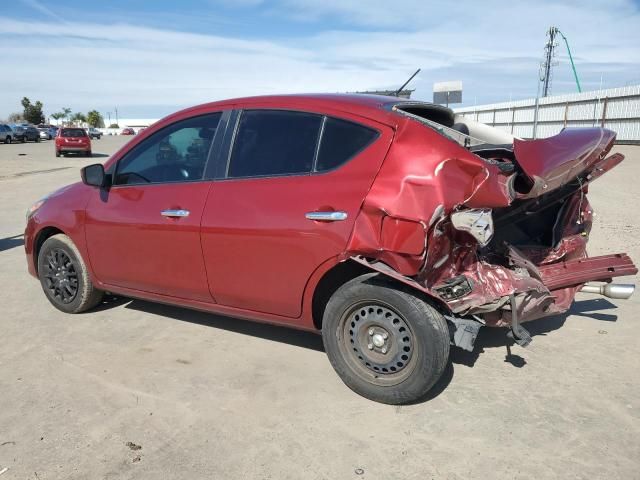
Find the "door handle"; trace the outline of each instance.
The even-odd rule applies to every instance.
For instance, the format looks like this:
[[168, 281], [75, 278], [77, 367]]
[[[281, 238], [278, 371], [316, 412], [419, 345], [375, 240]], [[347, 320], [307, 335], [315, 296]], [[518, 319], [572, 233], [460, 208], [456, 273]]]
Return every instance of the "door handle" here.
[[161, 211], [161, 215], [165, 217], [169, 217], [173, 218], [178, 217], [188, 217], [190, 213], [188, 210], [178, 209], [175, 210], [171, 209], [167, 209], [169, 210], [165, 210]]
[[307, 219], [315, 221], [342, 221], [347, 219], [347, 213], [343, 211], [315, 211], [313, 212], [308, 212], [304, 215]]

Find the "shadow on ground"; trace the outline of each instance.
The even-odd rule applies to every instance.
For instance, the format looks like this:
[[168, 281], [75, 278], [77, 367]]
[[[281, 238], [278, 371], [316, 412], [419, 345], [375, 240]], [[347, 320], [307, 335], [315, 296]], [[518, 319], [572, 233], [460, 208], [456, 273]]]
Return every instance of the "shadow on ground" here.
[[[325, 352], [321, 336], [313, 333], [204, 312], [163, 304], [115, 296], [106, 296], [104, 302], [92, 311], [97, 311], [119, 306], [129, 309], [172, 318], [178, 320], [225, 330], [321, 352]], [[512, 341], [506, 336], [507, 328], [482, 328], [476, 340], [474, 352], [467, 352], [458, 348], [452, 348], [448, 364], [442, 376], [427, 394], [411, 404], [419, 404], [434, 399], [442, 393], [453, 379], [455, 364], [460, 364], [472, 367], [485, 349], [498, 348], [506, 348], [505, 362], [519, 368], [526, 366], [526, 359], [511, 352]], [[583, 316], [602, 321], [616, 321], [617, 315], [597, 312], [601, 310], [611, 310], [618, 307], [604, 298], [586, 300], [576, 301], [567, 313], [542, 319], [525, 324], [532, 337], [544, 335], [561, 327], [569, 315]]]
[[178, 320], [225, 330], [245, 335], [249, 335], [267, 340], [279, 342], [303, 348], [324, 352], [321, 336], [314, 333], [240, 319], [163, 304], [114, 296], [107, 296], [104, 302], [91, 311], [105, 310], [117, 306], [124, 305], [125, 308], [171, 318]]
[[24, 240], [22, 234], [16, 235], [0, 239], [0, 252], [24, 245]]
[[[573, 315], [590, 318], [595, 320], [611, 322], [617, 320], [617, 314], [602, 313], [598, 311], [617, 309], [616, 305], [604, 298], [596, 298], [575, 301], [569, 311], [563, 314], [535, 320], [524, 325], [534, 339], [538, 336], [543, 336], [562, 327], [568, 316]], [[470, 352], [455, 348], [451, 352], [451, 358], [453, 362], [472, 367], [481, 354], [487, 349], [494, 348], [505, 348], [507, 352], [504, 361], [520, 369], [526, 365], [526, 360], [522, 357], [511, 352], [512, 341], [506, 335], [509, 329], [503, 328], [482, 328], [476, 340], [474, 351]]]

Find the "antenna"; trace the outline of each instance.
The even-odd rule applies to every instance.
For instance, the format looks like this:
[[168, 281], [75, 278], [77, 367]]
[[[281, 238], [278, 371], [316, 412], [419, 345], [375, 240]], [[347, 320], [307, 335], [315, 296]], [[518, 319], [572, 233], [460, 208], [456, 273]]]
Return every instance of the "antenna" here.
[[410, 82], [421, 70], [419, 67], [411, 76], [400, 88], [393, 93], [393, 96], [399, 96], [400, 93]]

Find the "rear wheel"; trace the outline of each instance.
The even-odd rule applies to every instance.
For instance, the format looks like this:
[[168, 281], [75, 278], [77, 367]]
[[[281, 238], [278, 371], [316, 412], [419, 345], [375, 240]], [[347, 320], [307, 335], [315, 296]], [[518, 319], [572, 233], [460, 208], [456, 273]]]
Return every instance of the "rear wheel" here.
[[77, 248], [68, 236], [60, 233], [47, 239], [42, 246], [38, 256], [38, 273], [44, 293], [53, 306], [66, 313], [79, 313], [90, 309], [99, 304], [103, 296], [103, 292], [95, 288], [90, 280], [87, 268]]
[[56, 150], [55, 155], [56, 157], [60, 157], [61, 156], [61, 152], [58, 150]]
[[36, 143], [39, 143], [40, 141], [40, 137], [36, 137], [35, 140]]
[[5, 139], [5, 143], [7, 144], [11, 144], [12, 142], [12, 140], [10, 136], [7, 136]]
[[449, 353], [449, 334], [445, 319], [439, 312], [422, 299], [381, 279], [378, 274], [372, 273], [351, 280], [338, 289], [328, 302], [323, 319], [322, 334], [326, 352], [333, 367], [347, 386], [357, 393], [372, 400], [389, 404], [401, 404], [418, 400], [428, 392], [445, 370]]
[[92, 151], [88, 151], [85, 153], [86, 157], [92, 157]]

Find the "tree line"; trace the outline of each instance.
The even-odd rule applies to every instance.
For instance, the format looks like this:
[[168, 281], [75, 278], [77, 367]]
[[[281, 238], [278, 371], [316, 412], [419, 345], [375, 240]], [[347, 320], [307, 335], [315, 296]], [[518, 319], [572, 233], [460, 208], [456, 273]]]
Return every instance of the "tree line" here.
[[[78, 112], [73, 113], [70, 108], [66, 107], [49, 115], [58, 123], [78, 125], [87, 124], [92, 127], [101, 128], [105, 126], [103, 116], [96, 110], [92, 110], [86, 113]], [[24, 96], [21, 102], [23, 109], [22, 113], [17, 112], [9, 115], [8, 120], [11, 123], [26, 122], [36, 125], [45, 123], [45, 116], [43, 112], [43, 103], [39, 101], [33, 102], [28, 98]]]

